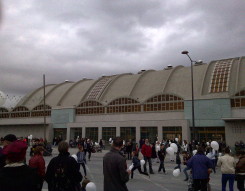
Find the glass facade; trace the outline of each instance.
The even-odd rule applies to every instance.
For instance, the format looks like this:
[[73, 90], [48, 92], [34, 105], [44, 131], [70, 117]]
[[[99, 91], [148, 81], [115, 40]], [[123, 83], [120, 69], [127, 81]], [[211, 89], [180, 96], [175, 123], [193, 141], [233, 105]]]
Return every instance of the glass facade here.
[[82, 138], [82, 128], [81, 127], [79, 128], [70, 128], [70, 139], [75, 140], [76, 140], [78, 136], [81, 138]]
[[136, 139], [136, 127], [120, 127], [120, 135], [123, 140], [128, 141], [130, 138], [132, 141]]
[[139, 102], [133, 99], [129, 98], [120, 98], [118, 99], [117, 99], [109, 103], [107, 109], [107, 113], [116, 113], [133, 112], [140, 112], [141, 110], [141, 106]]
[[150, 143], [152, 143], [156, 141], [158, 136], [158, 132], [157, 127], [140, 127], [141, 133], [141, 139], [149, 139]]
[[88, 114], [100, 114], [105, 113], [105, 109], [103, 105], [100, 103], [96, 101], [88, 101], [81, 103], [76, 109], [76, 113], [77, 115]]
[[149, 99], [148, 99], [144, 105], [144, 111], [179, 111], [179, 110], [182, 111], [184, 110], [184, 100], [181, 98], [177, 96], [169, 94], [165, 94], [167, 95], [161, 95], [155, 96]]
[[[211, 140], [221, 141], [225, 141], [225, 127], [196, 127], [197, 137], [198, 135], [198, 141], [206, 141], [204, 142]], [[191, 127], [191, 136], [193, 140], [193, 132]]]
[[9, 118], [9, 111], [5, 108], [0, 108], [0, 118]]
[[86, 138], [93, 140], [95, 142], [99, 141], [98, 140], [98, 127], [86, 127], [85, 132]]
[[115, 138], [116, 136], [116, 127], [102, 127], [102, 139], [107, 143], [108, 143], [110, 138]]
[[231, 99], [231, 107], [234, 108], [238, 108], [245, 107], [245, 90], [241, 91], [239, 93], [235, 94], [234, 98]]
[[11, 111], [11, 117], [13, 118], [26, 117], [30, 117], [30, 113], [29, 109], [23, 106], [18, 106], [20, 107], [17, 107]]
[[44, 112], [44, 105], [40, 105], [38, 106], [37, 106], [32, 110], [31, 115], [33, 117], [49, 116], [51, 116], [51, 107], [47, 105], [45, 105], [45, 115]]
[[182, 127], [180, 126], [165, 126], [167, 127], [162, 127], [162, 136], [164, 140], [175, 140], [173, 139], [178, 138], [181, 142], [182, 138]]
[[67, 134], [67, 129], [65, 128], [55, 128], [54, 131], [54, 137], [59, 137], [63, 140], [66, 140]]

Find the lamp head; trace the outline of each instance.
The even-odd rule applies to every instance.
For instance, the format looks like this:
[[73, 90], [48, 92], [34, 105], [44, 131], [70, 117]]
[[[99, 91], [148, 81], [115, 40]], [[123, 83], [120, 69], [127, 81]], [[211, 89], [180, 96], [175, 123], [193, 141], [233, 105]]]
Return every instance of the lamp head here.
[[199, 60], [195, 63], [202, 64], [204, 62], [201, 60]]
[[185, 50], [186, 51], [182, 51], [182, 54], [188, 54], [189, 52]]

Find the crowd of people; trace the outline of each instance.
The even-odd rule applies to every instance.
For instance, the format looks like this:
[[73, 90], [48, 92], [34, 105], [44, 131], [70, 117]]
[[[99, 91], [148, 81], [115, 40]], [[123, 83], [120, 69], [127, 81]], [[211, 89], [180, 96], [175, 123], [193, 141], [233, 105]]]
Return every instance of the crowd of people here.
[[[174, 140], [166, 140], [150, 142], [148, 139], [140, 140], [139, 144], [131, 141], [125, 143], [124, 141], [117, 137], [115, 145], [113, 140], [111, 153], [106, 155], [104, 158], [104, 164], [107, 164], [107, 162], [119, 164], [121, 162], [111, 161], [109, 160], [109, 156], [117, 156], [118, 160], [125, 163], [126, 160], [131, 160], [132, 156], [132, 164], [129, 168], [113, 169], [114, 172], [123, 173], [126, 177], [127, 173], [132, 178], [136, 169], [140, 172], [138, 173], [148, 176], [155, 173], [152, 167], [152, 162], [154, 161], [159, 164], [158, 173], [162, 172], [166, 174], [164, 163], [167, 154], [167, 150], [173, 142], [177, 147], [174, 157], [171, 155], [169, 160], [176, 163], [176, 167], [173, 169], [182, 171], [181, 165], [185, 165], [183, 171], [186, 177], [183, 181], [190, 181], [191, 178], [191, 184], [188, 183], [190, 190], [198, 191], [199, 190], [204, 191], [211, 190], [209, 182], [211, 172], [216, 173], [217, 166], [221, 168], [222, 178], [221, 176], [222, 191], [225, 191], [227, 182], [229, 181], [229, 190], [233, 191], [234, 183], [235, 179], [237, 182], [237, 187], [239, 191], [244, 191], [245, 169], [245, 149], [240, 149], [236, 152], [236, 156], [231, 155], [231, 149], [223, 142], [218, 142], [218, 149], [212, 148], [211, 141], [207, 142], [202, 142], [200, 143], [196, 141], [188, 142], [185, 139], [181, 145], [177, 138]], [[105, 183], [104, 181], [105, 190], [113, 190], [115, 185], [119, 184], [120, 180], [121, 179], [115, 180], [115, 184], [108, 183], [107, 179], [111, 179], [111, 169], [108, 167], [112, 164], [104, 166]], [[119, 190], [127, 191], [126, 183], [129, 179], [124, 177], [121, 181], [121, 185]], [[143, 163], [139, 158], [140, 152], [142, 155]], [[147, 169], [147, 163], [149, 167], [149, 172]], [[187, 171], [190, 171], [188, 175]]]
[[[177, 138], [174, 140], [164, 140], [160, 141], [156, 140], [153, 142], [148, 139], [141, 139], [139, 143], [129, 140], [125, 142], [120, 137], [110, 138], [111, 150], [103, 156], [104, 191], [128, 191], [126, 184], [129, 180], [134, 178], [134, 171], [138, 170], [139, 173], [149, 177], [155, 173], [152, 167], [153, 162], [159, 164], [158, 173], [167, 174], [165, 168], [164, 162], [168, 160], [177, 164], [173, 170], [179, 173], [183, 171], [185, 175], [184, 181], [191, 181], [190, 188], [195, 191], [199, 190], [204, 191], [209, 190], [210, 173], [215, 173], [217, 166], [221, 168], [222, 178], [221, 176], [222, 191], [225, 191], [227, 182], [229, 182], [229, 190], [233, 191], [234, 181], [237, 180], [237, 187], [239, 191], [244, 191], [245, 169], [245, 151], [243, 142], [239, 142], [239, 150], [236, 149], [237, 153], [236, 158], [231, 154], [231, 149], [222, 142], [219, 143], [218, 149], [213, 148], [211, 142], [204, 142], [200, 143], [196, 141], [188, 142], [185, 140], [181, 143]], [[91, 139], [83, 138], [76, 140], [77, 153], [71, 156], [69, 152], [70, 143], [61, 140], [58, 144], [59, 155], [51, 159], [46, 169], [45, 161], [43, 157], [48, 144], [43, 140], [37, 139], [31, 144], [30, 160], [26, 162], [26, 153], [29, 143], [23, 140], [18, 140], [15, 135], [9, 134], [2, 138], [3, 148], [0, 147], [0, 191], [7, 191], [18, 190], [41, 191], [45, 180], [47, 182], [49, 191], [71, 191], [86, 190], [86, 185], [90, 182], [87, 178], [86, 164], [90, 159], [95, 145], [99, 145], [102, 150], [105, 144], [102, 140], [98, 143], [94, 143]], [[168, 151], [173, 142], [176, 146], [175, 155], [170, 155]], [[126, 160], [132, 160], [132, 165], [128, 168]], [[83, 174], [80, 172], [80, 165], [83, 169]], [[168, 154], [170, 159], [165, 159]]]
[[[28, 146], [27, 142], [22, 140], [18, 140], [16, 136], [12, 134], [7, 134], [2, 140], [3, 148], [0, 147], [0, 191], [41, 191], [45, 180], [48, 184], [48, 191], [86, 191], [85, 188], [90, 182], [86, 177], [86, 169], [83, 164], [86, 163], [86, 155], [84, 152], [84, 145], [79, 145], [79, 149], [77, 153], [76, 157], [71, 157], [69, 152], [69, 144], [64, 141], [59, 141], [58, 147], [59, 155], [51, 159], [46, 169], [45, 161], [43, 157], [45, 149], [43, 142], [39, 140], [36, 140], [31, 149], [31, 157], [29, 161], [26, 161], [26, 154]], [[80, 171], [80, 164], [84, 167], [85, 176], [82, 175]], [[80, 183], [83, 179], [82, 186]]]

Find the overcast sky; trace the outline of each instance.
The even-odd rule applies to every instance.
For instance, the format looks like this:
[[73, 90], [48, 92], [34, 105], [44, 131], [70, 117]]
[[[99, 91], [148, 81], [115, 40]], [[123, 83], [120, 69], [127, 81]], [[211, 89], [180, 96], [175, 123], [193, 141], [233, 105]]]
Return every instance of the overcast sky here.
[[202, 60], [207, 63], [213, 60], [245, 56], [245, 0], [209, 0], [204, 1], [190, 0], [72, 0], [1, 0], [0, 47], [0, 90], [6, 94], [19, 95], [24, 95], [42, 86], [42, 77], [46, 74], [46, 84], [61, 83], [66, 80], [78, 81], [85, 77], [95, 79], [103, 75], [110, 75], [122, 73], [136, 73], [140, 70], [154, 69], [159, 70], [170, 64], [174, 66], [181, 65], [190, 65], [188, 58], [180, 52], [187, 49], [194, 60]]

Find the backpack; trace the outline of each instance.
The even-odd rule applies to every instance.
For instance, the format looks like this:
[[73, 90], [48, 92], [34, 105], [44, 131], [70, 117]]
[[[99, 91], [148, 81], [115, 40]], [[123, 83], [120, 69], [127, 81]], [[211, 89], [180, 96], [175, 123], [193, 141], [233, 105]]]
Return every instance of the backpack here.
[[72, 183], [68, 176], [67, 178], [67, 172], [66, 174], [67, 169], [64, 164], [59, 163], [57, 167], [55, 168], [55, 172], [52, 187], [53, 185], [52, 190], [53, 191], [64, 191], [71, 190], [72, 186]]

